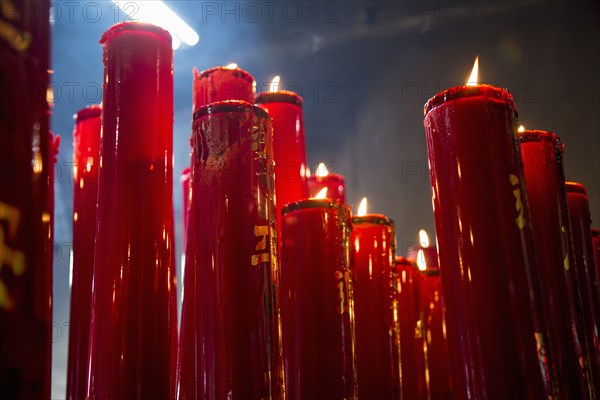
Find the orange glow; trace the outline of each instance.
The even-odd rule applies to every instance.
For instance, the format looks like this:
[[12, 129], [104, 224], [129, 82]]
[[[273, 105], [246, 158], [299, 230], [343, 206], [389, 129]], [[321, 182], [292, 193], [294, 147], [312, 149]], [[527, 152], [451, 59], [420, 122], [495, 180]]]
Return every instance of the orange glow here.
[[358, 216], [363, 216], [367, 214], [367, 198], [365, 197], [363, 197], [358, 208], [357, 215]]
[[525, 127], [522, 125], [521, 124], [518, 128], [518, 132], [521, 133], [525, 131]]
[[466, 83], [467, 86], [476, 86], [478, 83], [478, 78], [479, 62], [479, 58], [480, 57], [476, 56], [471, 74]]
[[325, 187], [319, 191], [315, 197], [314, 195], [314, 199], [323, 199], [327, 198], [327, 187]]
[[279, 74], [278, 76], [277, 74], [272, 80], [271, 82], [269, 91], [271, 92], [275, 92], [279, 90], [280, 78]]

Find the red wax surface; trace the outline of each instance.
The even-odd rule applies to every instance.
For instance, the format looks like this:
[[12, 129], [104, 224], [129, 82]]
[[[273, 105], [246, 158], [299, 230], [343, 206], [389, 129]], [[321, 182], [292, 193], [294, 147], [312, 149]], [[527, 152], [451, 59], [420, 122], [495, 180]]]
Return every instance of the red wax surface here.
[[344, 203], [346, 201], [345, 194], [345, 179], [342, 175], [334, 173], [329, 173], [326, 177], [321, 177], [313, 175], [308, 178], [309, 195], [314, 197], [325, 187], [327, 187], [327, 198], [330, 198], [338, 200]]
[[600, 283], [600, 231], [594, 228], [592, 228], [591, 232], [592, 240], [596, 270], [596, 278]]
[[567, 398], [579, 399], [592, 398], [591, 380], [588, 363], [580, 362], [589, 358], [583, 323], [577, 285], [576, 267], [571, 268], [573, 261], [573, 250], [569, 239], [571, 236], [562, 162], [563, 146], [558, 137], [554, 133], [528, 130], [518, 134], [519, 138], [534, 236], [542, 296], [550, 337], [550, 349], [555, 363], [561, 395]]
[[253, 86], [254, 78], [246, 71], [239, 68], [231, 69], [219, 66], [200, 72], [194, 69], [193, 88], [193, 111], [210, 103], [228, 100], [240, 100], [252, 103], [254, 99], [254, 90]]
[[178, 371], [178, 399], [283, 399], [283, 371], [278, 300], [278, 268], [274, 198], [272, 129], [269, 116], [261, 109], [246, 102], [226, 101], [198, 109], [195, 114], [192, 136], [191, 202], [189, 208], [189, 218]]
[[96, 225], [96, 208], [98, 188], [98, 179], [101, 124], [101, 106], [92, 106], [81, 110], [76, 114], [73, 135], [73, 235], [71, 283], [71, 295], [67, 381], [67, 399], [71, 400], [85, 399], [88, 367], [89, 339], [91, 318], [90, 314]]
[[566, 187], [569, 216], [571, 224], [575, 265], [582, 304], [584, 323], [587, 337], [592, 373], [592, 379], [595, 384], [596, 394], [600, 393], [600, 306], [598, 282], [596, 278], [591, 236], [591, 220], [587, 193], [583, 185], [573, 182], [566, 182]]
[[182, 172], [180, 177], [180, 181], [182, 189], [182, 234], [183, 250], [185, 255], [186, 244], [187, 238], [188, 213], [189, 203], [190, 182], [191, 168], [185, 168]]
[[395, 267], [399, 333], [395, 336], [399, 337], [400, 349], [398, 356], [401, 369], [401, 382], [397, 399], [410, 400], [427, 399], [427, 386], [425, 368], [425, 354], [424, 349], [425, 331], [418, 310], [418, 287], [421, 277], [413, 261], [403, 257], [396, 257]]
[[447, 331], [450, 348], [453, 394], [456, 398], [503, 398], [536, 399], [547, 398], [556, 394], [553, 367], [547, 347], [548, 341], [542, 309], [531, 227], [518, 144], [515, 133], [516, 113], [512, 96], [504, 90], [486, 85], [455, 87], [437, 95], [426, 104], [424, 125], [426, 130], [441, 276], [447, 311]]
[[297, 201], [309, 197], [305, 173], [306, 169], [306, 151], [304, 125], [302, 113], [302, 98], [293, 92], [281, 91], [270, 93], [271, 92], [260, 93], [254, 102], [271, 116], [273, 127], [273, 138], [275, 169], [275, 185], [277, 216], [279, 222], [282, 208], [288, 203]]
[[173, 73], [171, 38], [168, 32], [149, 24], [126, 22], [112, 27], [102, 36], [104, 69], [104, 80], [101, 153], [99, 177], [96, 241], [93, 278], [88, 396], [97, 399], [165, 399], [173, 397], [177, 329], [172, 193], [173, 167], [172, 163]]
[[49, 1], [13, 1], [8, 8], [2, 1], [2, 9], [7, 18], [1, 19], [0, 52], [0, 103], [2, 107], [0, 118], [0, 396], [4, 399], [37, 400], [50, 398], [52, 330], [52, 268], [47, 264], [48, 256], [47, 251], [52, 252], [52, 246], [47, 246], [51, 217], [48, 212], [51, 167], [48, 124], [49, 107], [46, 98], [48, 83], [50, 40]]
[[370, 399], [396, 399], [396, 391], [400, 384], [400, 373], [396, 355], [399, 351], [396, 289], [394, 268], [396, 248], [394, 222], [385, 216], [371, 214], [352, 218], [352, 235], [354, 291], [355, 320], [359, 398]]
[[281, 310], [283, 333], [287, 400], [327, 400], [358, 399], [354, 326], [354, 306], [350, 258], [351, 212], [348, 206], [331, 199], [310, 199], [286, 205], [282, 219]]

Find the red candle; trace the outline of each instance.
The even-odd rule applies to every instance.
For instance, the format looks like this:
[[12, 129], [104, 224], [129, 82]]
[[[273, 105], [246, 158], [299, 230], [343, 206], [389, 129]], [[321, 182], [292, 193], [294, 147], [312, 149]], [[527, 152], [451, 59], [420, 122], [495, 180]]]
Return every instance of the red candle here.
[[591, 237], [591, 220], [587, 192], [583, 185], [575, 182], [566, 182], [566, 187], [569, 216], [571, 224], [575, 264], [582, 305], [584, 323], [586, 331], [592, 371], [592, 378], [595, 383], [596, 392], [600, 394], [600, 311], [598, 283], [596, 278]]
[[2, 108], [0, 115], [0, 379], [0, 397], [26, 399], [39, 399], [50, 398], [52, 330], [52, 269], [47, 263], [48, 256], [52, 257], [52, 246], [47, 246], [51, 217], [47, 209], [50, 201], [49, 184], [51, 166], [48, 135], [49, 109], [46, 97], [47, 92], [50, 44], [49, 1], [2, 2], [1, 11], [0, 60], [0, 101]]
[[180, 181], [182, 189], [183, 206], [182, 211], [182, 233], [184, 254], [185, 254], [187, 234], [188, 211], [189, 205], [189, 196], [190, 188], [189, 190], [190, 180], [191, 168], [185, 168], [182, 172], [180, 177]]
[[356, 324], [357, 372], [358, 372], [359, 398], [370, 399], [395, 399], [395, 392], [400, 384], [400, 373], [396, 355], [399, 351], [397, 309], [395, 275], [393, 271], [395, 251], [395, 233], [393, 221], [382, 214], [366, 214], [366, 209], [364, 215], [352, 217], [352, 231], [354, 292]]
[[418, 285], [421, 277], [413, 262], [406, 257], [395, 257], [395, 267], [399, 333], [395, 336], [399, 337], [400, 352], [397, 358], [400, 364], [401, 380], [398, 399], [427, 399], [427, 385], [426, 378], [424, 345], [425, 331], [418, 310]]
[[75, 124], [73, 132], [73, 177], [74, 181], [73, 190], [73, 245], [71, 259], [71, 301], [69, 327], [69, 340], [67, 382], [67, 399], [84, 399], [86, 395], [87, 369], [91, 317], [90, 315], [96, 222], [96, 207], [97, 199], [101, 122], [101, 107], [96, 105], [80, 110], [75, 116]]
[[600, 280], [600, 232], [598, 229], [592, 228], [591, 231], [592, 240], [596, 270], [596, 277], [599, 282]]
[[526, 130], [519, 133], [519, 137], [534, 235], [543, 302], [550, 335], [549, 345], [555, 363], [560, 391], [564, 395], [578, 399], [592, 398], [591, 379], [589, 375], [589, 365], [580, 361], [589, 359], [583, 324], [580, 314], [581, 307], [577, 286], [577, 278], [575, 268], [571, 268], [573, 255], [569, 238], [571, 237], [562, 163], [563, 146], [558, 137], [553, 133], [535, 130]]
[[350, 258], [351, 213], [348, 206], [332, 199], [306, 199], [288, 205], [283, 209], [282, 224], [281, 302], [287, 399], [292, 400], [328, 400], [357, 399], [358, 395], [355, 360], [354, 307]]
[[252, 103], [254, 99], [254, 79], [251, 74], [244, 70], [238, 68], [236, 64], [231, 64], [227, 66], [218, 66], [199, 73], [194, 67], [193, 96], [193, 111], [199, 108], [214, 102], [229, 100], [241, 100]]
[[328, 172], [324, 164], [320, 163], [315, 174], [308, 177], [308, 186], [310, 195], [314, 196], [324, 188], [327, 188], [327, 197], [335, 199], [345, 203], [345, 177], [339, 174]]
[[547, 349], [547, 334], [542, 312], [530, 221], [516, 132], [516, 110], [512, 96], [507, 91], [488, 85], [454, 87], [435, 96], [425, 105], [425, 121], [436, 227], [439, 250], [440, 267], [447, 312], [447, 331], [449, 340], [454, 397], [460, 398], [514, 398], [541, 399], [556, 395], [553, 367]]
[[188, 399], [284, 399], [283, 386], [280, 328], [277, 293], [278, 281], [278, 263], [275, 231], [272, 128], [269, 116], [262, 109], [242, 101], [224, 101], [200, 108], [195, 113], [192, 135], [192, 156], [188, 240], [187, 244], [178, 371], [178, 397]]
[[99, 399], [128, 398], [173, 398], [176, 333], [177, 329], [172, 194], [173, 164], [172, 149], [173, 97], [173, 73], [171, 35], [166, 31], [151, 24], [127, 22], [112, 26], [102, 37], [104, 69], [104, 82], [101, 151], [98, 194], [97, 223], [91, 311], [92, 324], [90, 342], [88, 396]]
[[277, 214], [278, 220], [284, 206], [288, 203], [308, 198], [308, 189], [306, 181], [306, 156], [304, 126], [302, 114], [302, 98], [293, 92], [283, 91], [275, 91], [273, 92], [264, 92], [257, 95], [255, 102], [271, 116], [273, 125], [273, 139], [275, 167], [275, 186]]

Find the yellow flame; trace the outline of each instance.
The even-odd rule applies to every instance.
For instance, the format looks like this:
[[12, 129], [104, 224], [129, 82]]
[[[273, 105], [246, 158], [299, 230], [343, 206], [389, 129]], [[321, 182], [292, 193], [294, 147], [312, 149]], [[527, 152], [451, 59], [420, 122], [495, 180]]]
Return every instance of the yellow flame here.
[[314, 197], [314, 199], [323, 199], [327, 198], [327, 187], [323, 187]]
[[521, 124], [518, 128], [518, 132], [521, 133], [525, 131], [525, 127], [522, 125]]
[[476, 56], [471, 74], [466, 83], [467, 86], [476, 86], [478, 83], [478, 78], [479, 62], [479, 58], [480, 57]]
[[316, 171], [316, 176], [319, 177], [326, 177], [329, 173], [328, 169], [327, 168], [324, 163], [319, 163], [319, 164]]
[[277, 74], [272, 80], [270, 86], [270, 92], [275, 92], [279, 90], [280, 78], [279, 74], [278, 76]]
[[311, 171], [309, 167], [307, 166], [306, 165], [305, 174], [307, 175], [305, 175], [308, 179], [311, 175]]
[[363, 197], [358, 208], [357, 215], [358, 216], [363, 216], [367, 214], [367, 198], [365, 197]]
[[232, 70], [238, 68], [238, 64], [235, 63], [231, 63], [224, 67], [227, 69], [231, 69]]
[[417, 265], [419, 270], [421, 271], [425, 271], [426, 269], [426, 263], [424, 253], [422, 249], [419, 249], [417, 256]]
[[427, 233], [424, 229], [420, 229], [418, 235], [419, 233], [419, 242], [421, 247], [425, 248], [429, 247], [430, 243], [428, 234]]

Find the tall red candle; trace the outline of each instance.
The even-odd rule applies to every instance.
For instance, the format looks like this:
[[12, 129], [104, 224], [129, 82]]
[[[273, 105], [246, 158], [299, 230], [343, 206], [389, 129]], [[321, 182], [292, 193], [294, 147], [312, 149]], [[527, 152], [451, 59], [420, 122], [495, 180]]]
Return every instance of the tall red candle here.
[[370, 399], [395, 399], [395, 392], [400, 384], [399, 364], [395, 355], [399, 352], [398, 329], [398, 314], [396, 298], [396, 275], [393, 270], [396, 244], [394, 225], [392, 220], [381, 214], [370, 214], [352, 217], [352, 233], [354, 293], [358, 383], [359, 387], [359, 398]]
[[277, 218], [279, 219], [283, 207], [288, 203], [308, 198], [308, 189], [306, 179], [306, 155], [304, 125], [302, 113], [302, 98], [293, 92], [283, 91], [260, 93], [256, 98], [255, 102], [271, 116], [273, 125], [273, 139], [275, 167], [275, 185]]
[[504, 90], [487, 85], [452, 87], [434, 97], [425, 105], [425, 121], [437, 238], [439, 246], [440, 269], [447, 310], [447, 332], [450, 345], [453, 392], [457, 398], [482, 397], [535, 399], [556, 396], [553, 368], [547, 349], [548, 341], [543, 317], [528, 206], [516, 133], [516, 110], [512, 96]]
[[101, 121], [101, 106], [94, 105], [79, 111], [75, 116], [75, 123], [73, 134], [73, 230], [71, 285], [71, 301], [69, 327], [69, 339], [67, 381], [67, 399], [72, 400], [84, 399], [86, 395], [86, 389], [89, 345], [91, 297], [96, 225], [96, 205], [97, 201]]
[[172, 192], [173, 166], [172, 147], [173, 99], [173, 73], [171, 35], [166, 31], [151, 24], [127, 22], [112, 26], [102, 37], [104, 69], [102, 135], [98, 193], [97, 224], [92, 293], [88, 396], [98, 399], [171, 398], [173, 394], [176, 333], [177, 327]]
[[49, 1], [23, 1], [0, 6], [1, 31], [0, 40], [0, 103], [2, 107], [0, 114], [0, 261], [0, 369], [0, 396], [8, 398], [31, 399], [50, 399], [51, 366], [52, 270], [47, 263], [48, 252], [52, 252], [52, 246], [46, 246], [51, 219], [47, 209], [49, 202], [49, 175], [52, 164], [49, 157], [48, 124], [49, 108], [46, 97], [48, 82], [49, 56], [50, 46]]
[[600, 232], [598, 229], [592, 228], [591, 232], [592, 240], [596, 270], [596, 277], [599, 282], [600, 282]]
[[185, 168], [182, 173], [180, 177], [180, 181], [182, 190], [182, 223], [183, 251], [185, 255], [185, 253], [187, 236], [188, 216], [190, 184], [190, 180], [191, 168]]
[[395, 267], [398, 316], [398, 325], [399, 331], [397, 335], [399, 342], [400, 351], [398, 355], [398, 361], [400, 365], [401, 383], [396, 398], [406, 400], [427, 399], [427, 387], [425, 365], [424, 340], [425, 333], [418, 310], [418, 285], [421, 278], [419, 272], [412, 261], [404, 257], [395, 257]]
[[592, 379], [595, 384], [596, 393], [600, 393], [600, 311], [598, 283], [596, 278], [591, 237], [591, 222], [588, 196], [584, 186], [575, 182], [566, 182], [567, 199], [569, 216], [571, 224], [575, 264], [586, 332], [592, 372]]
[[224, 101], [200, 108], [195, 113], [192, 136], [191, 200], [189, 208], [189, 225], [195, 229], [188, 229], [178, 372], [178, 398], [193, 399], [284, 399], [278, 295], [278, 267], [274, 212], [272, 127], [269, 116], [261, 109], [243, 101]]
[[254, 99], [254, 78], [246, 71], [232, 65], [231, 67], [227, 66], [219, 66], [200, 72], [194, 69], [193, 94], [193, 111], [199, 108], [214, 102], [229, 100], [241, 100], [252, 103]]
[[555, 363], [561, 395], [576, 399], [593, 398], [588, 363], [580, 361], [589, 359], [583, 324], [580, 314], [581, 307], [577, 285], [577, 278], [575, 268], [571, 268], [573, 255], [570, 240], [570, 229], [562, 163], [563, 145], [554, 133], [536, 130], [528, 130], [519, 133], [519, 137], [534, 235], [542, 295], [550, 336], [549, 344]]
[[324, 188], [327, 188], [327, 197], [329, 198], [336, 199], [342, 202], [346, 202], [345, 193], [346, 192], [345, 185], [345, 178], [340, 174], [328, 172], [326, 176], [312, 175], [308, 178], [308, 186], [310, 195], [314, 196]]
[[282, 224], [281, 304], [287, 396], [288, 400], [327, 400], [358, 399], [358, 394], [355, 358], [354, 307], [350, 260], [351, 218], [349, 206], [330, 199], [307, 199], [289, 204], [283, 209]]

